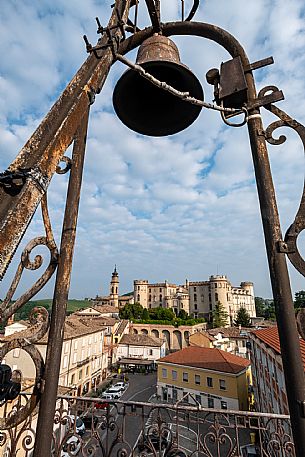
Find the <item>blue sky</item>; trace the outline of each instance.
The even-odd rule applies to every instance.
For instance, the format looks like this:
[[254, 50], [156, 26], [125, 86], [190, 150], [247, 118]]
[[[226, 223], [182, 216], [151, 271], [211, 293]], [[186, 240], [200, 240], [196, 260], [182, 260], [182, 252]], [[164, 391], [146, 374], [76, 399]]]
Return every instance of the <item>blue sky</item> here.
[[[121, 63], [115, 63], [102, 92], [97, 98], [91, 113], [70, 298], [80, 298], [108, 293], [108, 283], [115, 263], [120, 275], [120, 289], [122, 293], [132, 290], [134, 279], [144, 278], [152, 282], [168, 281], [178, 283], [188, 280], [206, 280], [212, 274], [226, 274], [234, 286], [247, 279], [254, 282], [256, 295], [271, 297], [271, 292], [247, 129], [226, 127], [216, 112], [203, 110], [194, 124], [181, 133], [165, 138], [151, 138], [138, 135], [124, 126], [114, 114], [112, 106], [112, 93], [115, 82], [125, 69]], [[0, 20], [0, 170], [6, 169], [87, 56], [82, 36], [86, 33], [92, 43], [96, 40], [96, 15], [105, 26], [110, 16], [112, 0], [51, 0], [2, 0]], [[304, 2], [300, 0], [257, 0], [249, 2], [238, 0], [203, 1], [194, 19], [219, 25], [234, 35], [244, 46], [252, 62], [273, 55], [276, 64], [255, 73], [258, 90], [267, 85], [275, 85], [284, 92], [286, 99], [277, 105], [301, 122], [305, 123], [305, 55]], [[269, 150], [283, 233], [293, 220], [300, 200], [304, 179], [304, 154], [297, 135], [286, 130], [288, 140], [281, 146], [270, 146]], [[180, 50], [181, 60], [192, 69], [203, 85], [206, 101], [213, 101], [212, 87], [205, 83], [205, 73], [230, 57], [219, 46], [201, 38], [187, 37], [173, 37]], [[67, 175], [54, 177], [49, 189], [49, 205], [55, 238], [59, 243], [67, 180]], [[30, 239], [44, 233], [39, 209], [0, 287], [0, 298], [4, 296], [20, 259], [21, 250]], [[162, 22], [179, 20], [180, 0], [162, 0]], [[293, 291], [305, 288], [304, 279], [290, 268]], [[36, 277], [34, 272], [26, 272], [16, 295], [31, 285]], [[148, 25], [145, 2], [141, 0], [140, 26]], [[38, 296], [51, 297], [53, 280]], [[262, 119], [266, 126], [275, 119], [265, 111]], [[192, 1], [186, 1], [186, 9], [190, 8]], [[304, 252], [301, 236], [299, 247]], [[127, 56], [134, 60], [134, 52]]]

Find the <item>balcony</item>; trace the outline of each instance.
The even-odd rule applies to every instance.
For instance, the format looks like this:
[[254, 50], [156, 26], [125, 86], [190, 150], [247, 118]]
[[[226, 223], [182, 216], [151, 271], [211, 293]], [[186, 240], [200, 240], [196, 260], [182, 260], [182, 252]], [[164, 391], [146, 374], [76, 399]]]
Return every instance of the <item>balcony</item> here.
[[[54, 422], [52, 457], [70, 456], [121, 457], [138, 456], [193, 457], [294, 457], [295, 453], [291, 435], [289, 416], [249, 412], [217, 410], [179, 404], [170, 404], [123, 401], [103, 401], [99, 398], [60, 396], [57, 400], [57, 405]], [[6, 457], [31, 457], [35, 440], [43, 439], [43, 435], [35, 437], [37, 415], [32, 414], [23, 423], [7, 430], [0, 431], [0, 448]], [[17, 422], [22, 400], [22, 395], [16, 404], [7, 409], [10, 423]], [[81, 417], [87, 429], [80, 429], [78, 421], [72, 421], [75, 416]]]

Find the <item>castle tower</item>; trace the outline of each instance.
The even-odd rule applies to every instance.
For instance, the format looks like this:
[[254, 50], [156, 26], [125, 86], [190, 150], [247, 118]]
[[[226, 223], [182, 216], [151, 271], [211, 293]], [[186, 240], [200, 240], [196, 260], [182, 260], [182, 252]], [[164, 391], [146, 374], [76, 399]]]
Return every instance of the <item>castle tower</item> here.
[[119, 296], [118, 291], [119, 281], [119, 277], [117, 272], [116, 265], [115, 266], [114, 270], [112, 274], [112, 278], [110, 284], [110, 300], [109, 304], [116, 307], [119, 307]]

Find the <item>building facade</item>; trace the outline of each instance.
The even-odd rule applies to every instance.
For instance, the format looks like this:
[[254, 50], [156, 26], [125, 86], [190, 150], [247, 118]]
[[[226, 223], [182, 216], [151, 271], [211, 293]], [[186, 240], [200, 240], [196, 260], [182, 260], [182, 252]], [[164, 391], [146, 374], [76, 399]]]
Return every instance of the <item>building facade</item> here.
[[[277, 327], [253, 330], [250, 336], [251, 347], [250, 352], [252, 367], [254, 395], [255, 399], [256, 410], [262, 412], [266, 412], [282, 414], [289, 414], [288, 402], [287, 397], [285, 383], [284, 373], [281, 355], [281, 351]], [[305, 366], [305, 341], [300, 337], [300, 344], [304, 368]]]
[[117, 353], [118, 363], [121, 368], [142, 367], [149, 369], [155, 369], [157, 360], [165, 356], [166, 352], [166, 345], [164, 340], [162, 339], [142, 334], [130, 334], [123, 336], [119, 344]]
[[208, 408], [238, 410], [248, 410], [249, 406], [249, 399], [248, 394], [251, 383], [251, 369], [249, 361], [218, 349], [199, 347], [188, 347], [180, 351], [168, 355], [158, 361], [158, 377], [157, 392], [163, 401], [183, 401], [192, 404], [197, 404]]
[[251, 318], [256, 316], [253, 282], [242, 282], [238, 288], [232, 285], [225, 275], [221, 275], [210, 276], [209, 281], [201, 281], [195, 282], [186, 280], [185, 286], [177, 285], [166, 282], [153, 284], [148, 282], [148, 280], [134, 280], [134, 301], [139, 303], [145, 308], [150, 308], [161, 307], [172, 308], [178, 314], [182, 309], [195, 318], [202, 317], [209, 319], [216, 303], [220, 302], [223, 306], [229, 315], [228, 324], [232, 324], [236, 317], [238, 311], [241, 307], [245, 308]]
[[[106, 329], [97, 321], [93, 319], [85, 319], [74, 316], [70, 316], [65, 320], [64, 334], [64, 338], [61, 357], [59, 380], [59, 385], [71, 389], [71, 393], [79, 395], [85, 394], [98, 386], [107, 370], [108, 361], [107, 354], [104, 349], [104, 342]], [[24, 378], [31, 380], [35, 378], [36, 374], [34, 363], [29, 355], [23, 349], [18, 348], [6, 354], [5, 361], [13, 370], [20, 370]], [[35, 345], [45, 361], [47, 346], [47, 335], [46, 335]], [[11, 329], [9, 325], [6, 332], [7, 336], [1, 339], [3, 343], [9, 341], [12, 337]], [[21, 337], [26, 337], [27, 330], [23, 330], [19, 332]]]

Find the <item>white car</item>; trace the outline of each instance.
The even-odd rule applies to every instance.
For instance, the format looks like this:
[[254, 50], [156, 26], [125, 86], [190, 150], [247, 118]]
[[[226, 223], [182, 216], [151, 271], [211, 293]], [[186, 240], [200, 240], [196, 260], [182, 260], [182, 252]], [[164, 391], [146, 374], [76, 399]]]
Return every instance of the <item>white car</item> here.
[[119, 382], [117, 383], [112, 387], [116, 387], [121, 389], [121, 391], [125, 391], [128, 388], [129, 384], [124, 382]]
[[68, 415], [70, 416], [66, 416], [70, 419], [71, 428], [74, 429], [74, 421], [76, 420], [75, 428], [75, 432], [81, 436], [85, 433], [85, 427], [84, 423], [80, 417], [78, 416], [77, 415], [75, 420], [75, 415]]
[[121, 387], [112, 386], [104, 392], [103, 397], [104, 398], [108, 397], [108, 395], [112, 396], [112, 399], [118, 399], [120, 398], [122, 394], [122, 390]]

